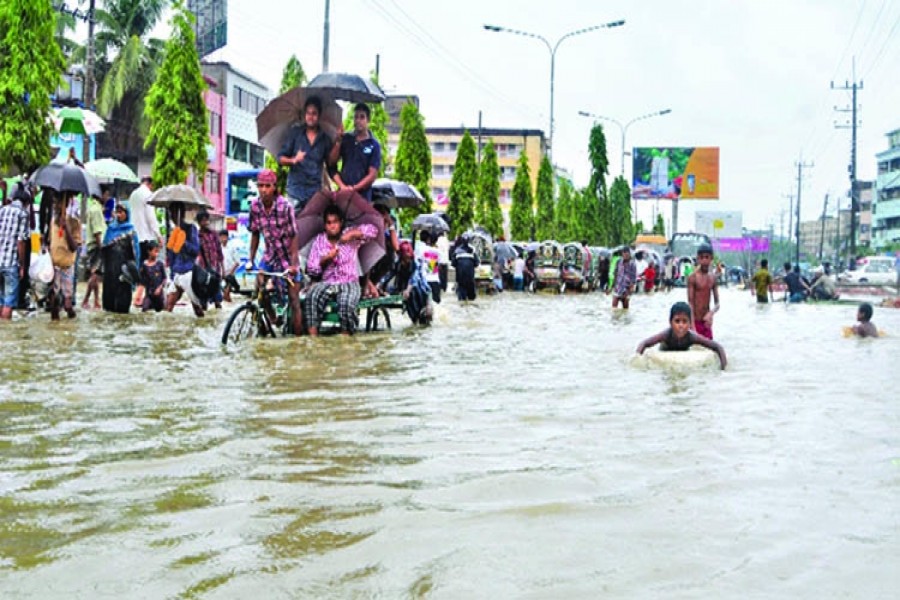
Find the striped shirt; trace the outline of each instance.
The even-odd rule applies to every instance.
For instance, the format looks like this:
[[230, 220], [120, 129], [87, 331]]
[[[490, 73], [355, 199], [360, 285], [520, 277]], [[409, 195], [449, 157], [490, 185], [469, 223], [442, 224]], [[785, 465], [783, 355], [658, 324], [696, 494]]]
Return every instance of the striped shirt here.
[[19, 267], [18, 242], [27, 240], [29, 235], [28, 224], [28, 215], [19, 200], [16, 200], [0, 209], [0, 268]]
[[377, 228], [370, 224], [362, 224], [357, 229], [363, 234], [363, 238], [346, 243], [338, 243], [338, 253], [334, 260], [326, 266], [323, 273], [321, 262], [322, 257], [330, 252], [333, 246], [324, 232], [319, 234], [314, 240], [307, 263], [307, 272], [314, 276], [322, 274], [322, 282], [336, 284], [353, 282], [358, 280], [360, 274], [357, 265], [357, 253], [360, 246], [373, 239], [378, 233]]

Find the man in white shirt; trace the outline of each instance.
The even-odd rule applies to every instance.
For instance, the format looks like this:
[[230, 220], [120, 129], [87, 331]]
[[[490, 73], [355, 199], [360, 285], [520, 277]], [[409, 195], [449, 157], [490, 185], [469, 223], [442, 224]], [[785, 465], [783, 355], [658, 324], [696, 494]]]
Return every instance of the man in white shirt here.
[[[148, 242], [155, 241], [163, 248], [163, 241], [159, 231], [159, 225], [154, 208], [146, 202], [152, 194], [152, 179], [149, 175], [141, 179], [141, 185], [133, 191], [128, 200], [131, 208], [131, 219], [140, 244], [141, 257], [149, 255]], [[143, 286], [138, 286], [134, 302], [136, 306], [142, 306], [144, 291]]]
[[434, 244], [438, 252], [438, 266], [441, 290], [446, 293], [448, 286], [448, 273], [450, 261], [450, 243], [445, 233], [440, 233], [438, 238]]

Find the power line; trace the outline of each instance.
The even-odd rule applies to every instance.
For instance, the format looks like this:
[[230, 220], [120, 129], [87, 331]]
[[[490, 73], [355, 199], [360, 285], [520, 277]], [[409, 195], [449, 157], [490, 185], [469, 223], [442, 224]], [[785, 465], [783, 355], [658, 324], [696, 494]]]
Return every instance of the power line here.
[[893, 39], [893, 35], [894, 33], [900, 25], [900, 16], [899, 14], [878, 52], [873, 60], [869, 65], [866, 75], [872, 72], [872, 71], [876, 66], [884, 53], [888, 45]]
[[[834, 123], [836, 128], [851, 128], [851, 154], [849, 170], [851, 202], [850, 241], [850, 254], [853, 258], [856, 254], [856, 237], [858, 204], [857, 165], [857, 147], [858, 111], [857, 92], [863, 88], [863, 81], [855, 81], [855, 63], [853, 74], [854, 80], [852, 84], [846, 83], [842, 86], [835, 86], [833, 81], [831, 87], [835, 89], [852, 91], [852, 108], [839, 109], [835, 107], [836, 112], [851, 112], [851, 121], [850, 125]], [[854, 263], [851, 261], [851, 268]]]
[[853, 29], [839, 61], [836, 67], [834, 74], [832, 76], [832, 80], [836, 76], [844, 61], [855, 37], [859, 25], [868, 0], [864, 0], [858, 13]]
[[795, 260], [795, 264], [799, 264], [800, 260], [800, 229], [801, 199], [803, 172], [803, 168], [812, 168], [815, 163], [805, 163], [801, 160], [795, 163], [798, 171], [797, 176], [796, 216], [796, 239]]

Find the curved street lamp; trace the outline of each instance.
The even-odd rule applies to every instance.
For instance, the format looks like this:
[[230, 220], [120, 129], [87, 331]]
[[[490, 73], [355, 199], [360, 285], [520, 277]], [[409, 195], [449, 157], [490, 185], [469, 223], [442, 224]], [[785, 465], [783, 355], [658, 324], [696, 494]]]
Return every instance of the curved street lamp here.
[[[579, 115], [595, 119], [603, 120], [611, 122], [615, 124], [619, 127], [621, 134], [621, 167], [620, 174], [624, 179], [625, 142], [627, 129], [632, 124], [636, 122], [654, 117], [668, 114], [672, 112], [671, 108], [657, 111], [639, 116], [632, 119], [623, 126], [621, 122], [613, 118], [600, 115], [584, 111], [579, 111]], [[634, 219], [637, 220], [637, 198], [634, 201]]]
[[513, 29], [495, 25], [482, 25], [485, 30], [493, 32], [503, 32], [533, 38], [539, 40], [544, 43], [550, 53], [551, 59], [550, 84], [550, 116], [549, 139], [549, 153], [552, 158], [554, 128], [554, 91], [555, 69], [555, 58], [556, 52], [560, 45], [564, 40], [574, 36], [605, 28], [612, 28], [624, 25], [624, 20], [616, 21], [572, 31], [564, 35], [560, 38], [552, 45], [547, 39], [540, 35], [529, 32]]

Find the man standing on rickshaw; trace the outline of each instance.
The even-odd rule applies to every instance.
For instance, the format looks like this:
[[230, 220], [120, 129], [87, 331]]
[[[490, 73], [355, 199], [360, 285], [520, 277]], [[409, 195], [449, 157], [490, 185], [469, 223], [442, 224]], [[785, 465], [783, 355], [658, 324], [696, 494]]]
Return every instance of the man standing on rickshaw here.
[[[381, 164], [381, 148], [378, 141], [369, 131], [370, 107], [364, 103], [358, 103], [354, 109], [354, 132], [339, 135], [328, 156], [329, 173], [341, 190], [352, 190], [372, 202], [371, 186], [377, 177]], [[336, 168], [338, 160], [342, 161], [340, 173]]]
[[319, 121], [322, 110], [322, 102], [317, 96], [308, 97], [303, 108], [303, 122], [293, 125], [278, 157], [279, 165], [289, 167], [287, 182], [287, 197], [298, 215], [313, 195], [323, 187], [323, 167], [335, 141], [331, 139], [319, 126]]
[[[295, 284], [288, 286], [288, 294], [291, 305], [293, 321], [292, 326], [295, 335], [301, 335], [303, 326], [303, 319], [299, 296], [299, 282], [302, 276], [299, 272], [298, 243], [294, 209], [290, 202], [278, 194], [275, 186], [277, 177], [271, 169], [264, 169], [258, 174], [257, 183], [260, 197], [251, 203], [249, 215], [249, 230], [251, 234], [249, 257], [250, 265], [254, 263], [261, 234], [265, 242], [265, 253], [258, 267], [262, 271], [290, 271], [295, 277]], [[256, 283], [258, 288], [265, 284], [265, 276], [258, 274]]]

